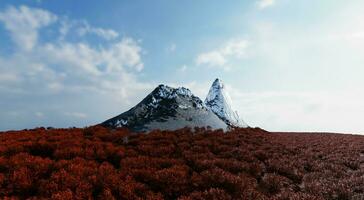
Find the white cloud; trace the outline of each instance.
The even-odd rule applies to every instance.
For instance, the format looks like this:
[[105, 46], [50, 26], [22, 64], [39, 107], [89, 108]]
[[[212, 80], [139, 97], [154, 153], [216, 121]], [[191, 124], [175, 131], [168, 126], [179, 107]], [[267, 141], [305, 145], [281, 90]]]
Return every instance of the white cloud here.
[[275, 4], [275, 0], [259, 0], [258, 5], [259, 8], [262, 9], [272, 6]]
[[141, 61], [141, 56], [142, 50], [141, 48], [136, 41], [131, 38], [124, 38], [124, 39], [117, 43], [112, 45], [110, 49], [109, 50], [105, 50], [102, 52], [105, 59], [105, 63], [109, 66], [108, 70], [109, 72], [115, 69], [116, 70], [120, 71], [121, 67], [126, 67], [133, 68], [138, 71], [142, 70], [144, 66], [142, 62]]
[[114, 30], [110, 29], [106, 29], [97, 27], [91, 27], [87, 21], [82, 21], [81, 24], [82, 24], [78, 29], [78, 34], [79, 32], [80, 36], [83, 36], [87, 34], [94, 34], [107, 40], [110, 40], [118, 38], [119, 34], [119, 33]]
[[4, 22], [6, 29], [11, 32], [11, 36], [15, 43], [22, 49], [26, 50], [30, 50], [36, 45], [38, 37], [38, 30], [43, 27], [55, 22], [57, 20], [57, 16], [45, 10], [40, 9], [36, 8], [30, 8], [26, 6], [21, 6], [18, 8], [11, 6], [4, 11], [0, 13], [0, 21]]
[[222, 66], [226, 64], [226, 60], [224, 55], [221, 52], [217, 51], [210, 51], [212, 52], [203, 53], [199, 55], [198, 56], [196, 60], [197, 65], [201, 65], [218, 66]]
[[72, 43], [68, 42], [52, 43], [48, 43], [37, 48], [35, 56], [40, 57], [40, 61], [45, 62], [50, 66], [57, 67], [67, 74], [72, 75], [76, 74], [82, 76], [90, 75], [99, 76], [115, 73], [123, 73], [130, 70], [137, 71], [141, 71], [143, 68], [143, 63], [140, 55], [142, 50], [138, 43], [131, 38], [124, 38], [119, 41], [111, 45], [107, 48], [93, 48], [87, 43]]
[[123, 98], [127, 98], [128, 90], [132, 91], [140, 89], [140, 85], [150, 87], [146, 84], [139, 84], [135, 75], [143, 69], [143, 63], [140, 55], [142, 50], [138, 43], [131, 38], [124, 38], [114, 44], [112, 44], [108, 47], [94, 48], [90, 44], [82, 42], [78, 43], [64, 42], [66, 41], [42, 44], [35, 46], [32, 52], [26, 52], [20, 51], [9, 57], [0, 59], [0, 82], [5, 83], [18, 82], [17, 88], [21, 89], [25, 92], [33, 92], [29, 87], [36, 87], [38, 92], [56, 92], [80, 90], [92, 90], [95, 92], [114, 92]]
[[239, 59], [244, 57], [246, 53], [246, 49], [248, 45], [248, 44], [247, 40], [237, 39], [233, 39], [224, 44], [223, 46], [215, 50], [210, 51], [199, 54], [196, 59], [196, 64], [199, 65], [205, 65], [215, 67], [220, 67], [226, 69], [228, 69], [229, 68], [225, 65], [229, 62], [230, 59]]
[[60, 37], [61, 41], [62, 39], [63, 41], [69, 32], [71, 28], [72, 29], [74, 25], [74, 23], [69, 21], [69, 19], [67, 18], [63, 18], [65, 19], [60, 20], [60, 25], [59, 29]]
[[60, 39], [63, 40], [69, 34], [75, 34], [81, 37], [83, 37], [87, 35], [95, 35], [106, 40], [114, 40], [119, 38], [119, 33], [116, 31], [112, 29], [108, 29], [97, 27], [95, 27], [89, 24], [88, 21], [84, 20], [78, 20], [70, 19], [66, 16], [61, 16], [59, 22], [60, 20], [59, 34], [60, 32]]

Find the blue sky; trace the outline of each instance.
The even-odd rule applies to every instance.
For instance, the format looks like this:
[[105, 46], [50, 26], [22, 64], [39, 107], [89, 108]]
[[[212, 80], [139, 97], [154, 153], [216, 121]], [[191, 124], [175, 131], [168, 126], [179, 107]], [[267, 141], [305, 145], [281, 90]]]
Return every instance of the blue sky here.
[[363, 75], [364, 71], [364, 2], [359, 0], [347, 2], [335, 0], [234, 0], [227, 2], [204, 0], [189, 0], [185, 1], [161, 0], [150, 1], [142, 0], [77, 1], [71, 0], [56, 1], [46, 0], [1, 0], [0, 8], [0, 130], [31, 128], [39, 126], [67, 127], [93, 125], [124, 111], [134, 105], [160, 83], [191, 88], [192, 92], [204, 99], [213, 80], [218, 77], [224, 81], [232, 98], [235, 108], [248, 124], [275, 131], [328, 131], [364, 133], [362, 122], [364, 115]]

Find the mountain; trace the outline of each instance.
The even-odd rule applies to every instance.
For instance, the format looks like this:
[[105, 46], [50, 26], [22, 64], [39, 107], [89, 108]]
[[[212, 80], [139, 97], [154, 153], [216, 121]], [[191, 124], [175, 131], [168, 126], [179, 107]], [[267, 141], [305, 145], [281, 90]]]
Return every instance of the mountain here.
[[149, 131], [154, 129], [167, 130], [174, 130], [186, 127], [210, 127], [213, 129], [222, 129], [226, 130], [228, 127], [226, 123], [217, 116], [209, 109], [205, 105], [201, 99], [193, 95], [189, 89], [182, 87], [178, 88], [174, 88], [164, 85], [160, 85], [155, 89], [140, 102], [136, 106], [125, 112], [102, 123], [101, 125], [112, 128], [125, 127], [137, 132], [144, 131]]
[[226, 91], [225, 87], [221, 80], [217, 79], [213, 82], [213, 83], [205, 100], [205, 103], [208, 108], [212, 111], [221, 119], [227, 124], [230, 126], [237, 127], [248, 127], [248, 125], [241, 119], [240, 118], [237, 112], [233, 110], [232, 106], [232, 102], [230, 97]]

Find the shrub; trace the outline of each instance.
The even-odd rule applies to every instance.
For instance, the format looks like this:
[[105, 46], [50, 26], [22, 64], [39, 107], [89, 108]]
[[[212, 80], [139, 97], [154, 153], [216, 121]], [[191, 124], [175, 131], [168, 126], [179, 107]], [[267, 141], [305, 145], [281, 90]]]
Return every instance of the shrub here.
[[148, 199], [152, 200], [167, 199], [286, 199], [355, 199], [364, 193], [364, 169], [362, 169], [364, 140], [364, 136], [314, 133], [270, 133], [257, 128], [233, 129], [226, 133], [199, 128], [192, 132], [189, 128], [175, 131], [154, 131], [149, 134], [135, 134], [123, 129], [111, 130], [97, 126], [83, 129], [47, 129], [41, 128], [29, 130], [4, 132], [0, 134], [0, 199]]

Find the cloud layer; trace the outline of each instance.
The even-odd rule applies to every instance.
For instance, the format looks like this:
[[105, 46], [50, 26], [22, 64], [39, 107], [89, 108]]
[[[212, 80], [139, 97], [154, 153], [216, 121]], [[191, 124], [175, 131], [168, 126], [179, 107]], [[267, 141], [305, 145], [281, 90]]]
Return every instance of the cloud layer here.
[[[138, 81], [136, 77], [144, 67], [142, 56], [143, 50], [140, 43], [130, 37], [119, 38], [117, 31], [91, 26], [86, 20], [81, 23], [76, 20], [70, 20], [64, 16], [59, 16], [46, 10], [24, 6], [16, 7], [11, 6], [0, 12], [0, 20], [5, 26], [12, 41], [15, 45], [15, 51], [10, 55], [0, 57], [0, 91], [3, 96], [20, 100], [24, 98], [33, 98], [28, 101], [34, 101], [51, 96], [65, 96], [73, 94], [77, 96], [87, 96], [91, 98], [95, 95], [102, 95], [106, 98], [115, 98], [119, 102], [124, 100], [126, 103], [130, 100], [129, 96], [134, 96], [139, 92], [151, 87], [149, 84]], [[50, 27], [54, 30], [60, 30], [52, 39], [45, 41], [38, 40], [39, 36]], [[93, 34], [107, 41], [112, 40], [112, 42], [100, 43], [96, 46], [86, 41], [85, 34]], [[77, 111], [57, 110], [69, 118], [86, 118], [87, 114]], [[48, 105], [38, 105], [39, 109], [32, 111], [35, 116], [45, 116], [49, 113], [44, 112], [47, 106], [58, 103], [56, 99]], [[79, 32], [80, 41], [67, 40], [68, 32]], [[17, 113], [17, 110], [10, 110], [6, 112], [2, 112], [1, 115], [8, 113]], [[67, 109], [65, 104], [61, 109]], [[2, 116], [0, 118], [7, 118]]]

